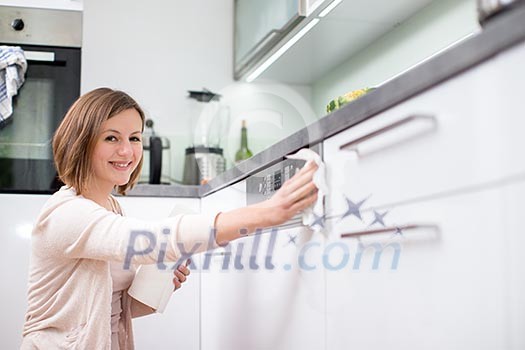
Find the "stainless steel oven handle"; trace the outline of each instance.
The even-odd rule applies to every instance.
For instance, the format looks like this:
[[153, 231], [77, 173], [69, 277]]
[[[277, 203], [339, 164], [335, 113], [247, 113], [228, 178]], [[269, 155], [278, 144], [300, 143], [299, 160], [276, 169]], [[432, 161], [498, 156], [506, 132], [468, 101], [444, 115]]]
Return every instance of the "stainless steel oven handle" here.
[[30, 61], [49, 62], [54, 62], [55, 60], [55, 54], [54, 52], [34, 51], [24, 51], [24, 54], [26, 58], [26, 60]]
[[435, 126], [437, 123], [435, 116], [429, 115], [425, 115], [415, 114], [399, 120], [369, 133], [354, 140], [348, 142], [344, 144], [339, 147], [340, 150], [356, 150], [358, 145], [368, 140], [392, 130], [413, 122], [420, 121], [429, 121]]
[[350, 238], [368, 235], [387, 233], [391, 232], [394, 233], [401, 233], [404, 231], [423, 229], [431, 229], [439, 231], [439, 226], [435, 224], [405, 224], [407, 225], [385, 227], [383, 228], [368, 230], [355, 231], [341, 234], [341, 238]]

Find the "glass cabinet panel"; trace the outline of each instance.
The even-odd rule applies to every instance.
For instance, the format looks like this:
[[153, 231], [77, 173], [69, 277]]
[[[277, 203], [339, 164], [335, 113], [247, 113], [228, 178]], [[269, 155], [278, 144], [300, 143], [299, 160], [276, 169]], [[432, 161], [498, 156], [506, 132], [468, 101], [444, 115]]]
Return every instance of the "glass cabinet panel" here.
[[298, 23], [303, 18], [300, 13], [300, 0], [235, 0], [235, 36], [234, 57], [235, 77], [237, 78], [245, 72], [249, 67], [263, 56], [266, 52]]

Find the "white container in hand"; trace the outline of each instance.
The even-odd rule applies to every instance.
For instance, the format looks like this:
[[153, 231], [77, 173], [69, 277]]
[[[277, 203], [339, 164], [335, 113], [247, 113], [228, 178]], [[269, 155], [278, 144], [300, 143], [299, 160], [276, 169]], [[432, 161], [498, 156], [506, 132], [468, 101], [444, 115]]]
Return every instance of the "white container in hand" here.
[[[164, 270], [160, 270], [157, 266], [157, 264], [139, 265], [134, 279], [128, 291], [128, 294], [135, 299], [148, 306], [154, 309], [159, 313], [163, 313], [167, 305], [174, 290], [173, 278], [174, 278], [173, 270], [170, 268]], [[173, 216], [183, 214], [190, 214], [194, 212], [183, 206], [175, 206], [170, 215]]]

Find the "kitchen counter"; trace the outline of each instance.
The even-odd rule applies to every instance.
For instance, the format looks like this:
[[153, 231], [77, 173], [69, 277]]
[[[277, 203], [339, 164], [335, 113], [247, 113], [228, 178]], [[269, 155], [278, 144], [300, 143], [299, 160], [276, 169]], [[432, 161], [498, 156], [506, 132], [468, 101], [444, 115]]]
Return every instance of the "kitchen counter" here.
[[190, 198], [197, 198], [201, 197], [200, 192], [200, 186], [184, 185], [167, 185], [163, 184], [159, 185], [145, 184], [136, 185], [134, 189], [128, 192], [127, 196], [155, 197], [167, 197]]
[[525, 40], [525, 6], [521, 6], [512, 12], [501, 14], [486, 25], [482, 31], [469, 39], [394, 79], [355, 101], [304, 128], [213, 179], [208, 184], [200, 186], [154, 185], [139, 185], [128, 194], [132, 196], [195, 197], [202, 197], [241, 180], [248, 176], [257, 172], [266, 167], [282, 160], [285, 155], [292, 153], [301, 148], [316, 144], [331, 136], [365, 120], [414, 96], [472, 67]]

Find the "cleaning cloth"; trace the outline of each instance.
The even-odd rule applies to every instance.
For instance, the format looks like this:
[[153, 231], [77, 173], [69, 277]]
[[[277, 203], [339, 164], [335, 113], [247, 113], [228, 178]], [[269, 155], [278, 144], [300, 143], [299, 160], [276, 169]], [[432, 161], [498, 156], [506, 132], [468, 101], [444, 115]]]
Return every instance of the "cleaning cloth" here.
[[302, 224], [309, 227], [315, 231], [321, 231], [324, 227], [324, 207], [323, 202], [324, 196], [328, 194], [329, 190], [326, 181], [326, 168], [319, 154], [310, 149], [301, 149], [296, 153], [285, 157], [291, 159], [298, 159], [315, 162], [318, 166], [318, 168], [313, 177], [313, 181], [318, 189], [318, 199], [312, 206], [304, 210], [302, 216]]

